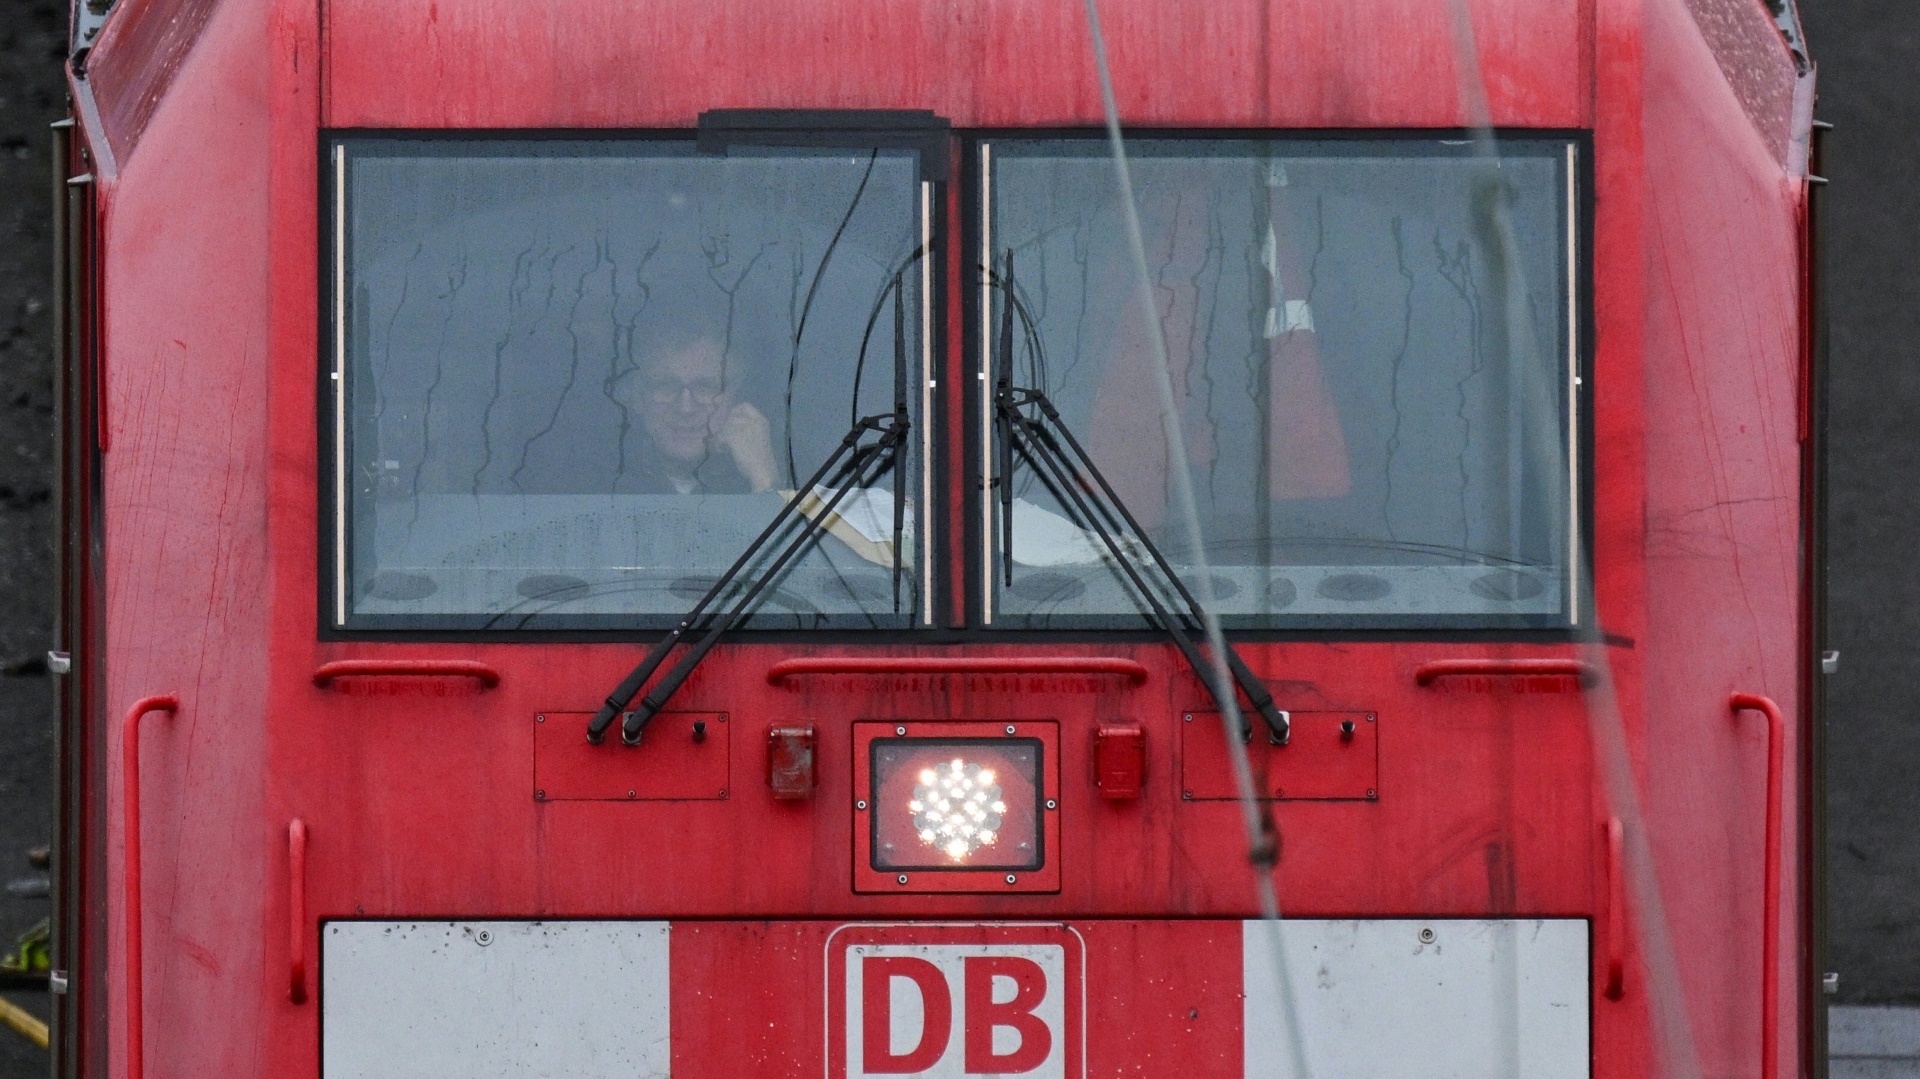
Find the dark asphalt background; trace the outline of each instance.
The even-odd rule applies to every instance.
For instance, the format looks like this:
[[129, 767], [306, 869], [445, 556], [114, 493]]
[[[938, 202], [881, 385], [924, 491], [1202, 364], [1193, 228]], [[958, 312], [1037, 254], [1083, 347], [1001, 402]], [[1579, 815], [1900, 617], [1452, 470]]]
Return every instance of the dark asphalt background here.
[[[1809, 44], [1821, 70], [1821, 118], [1837, 125], [1828, 142], [1828, 309], [1831, 326], [1832, 642], [1842, 653], [1842, 671], [1831, 681], [1830, 779], [1831, 967], [1841, 973], [1841, 1001], [1920, 1003], [1920, 578], [1913, 552], [1920, 530], [1920, 365], [1908, 364], [1920, 335], [1920, 43], [1920, 11], [1911, 0], [1802, 0]], [[51, 615], [51, 414], [47, 125], [65, 111], [60, 75], [65, 6], [50, 0], [0, 0], [0, 672], [0, 883], [30, 877], [25, 852], [50, 838], [50, 686], [43, 662]], [[46, 900], [0, 893], [0, 951], [47, 913]], [[41, 1076], [46, 1056], [0, 1028], [0, 1076]], [[45, 1015], [45, 999], [17, 992], [9, 998]]]

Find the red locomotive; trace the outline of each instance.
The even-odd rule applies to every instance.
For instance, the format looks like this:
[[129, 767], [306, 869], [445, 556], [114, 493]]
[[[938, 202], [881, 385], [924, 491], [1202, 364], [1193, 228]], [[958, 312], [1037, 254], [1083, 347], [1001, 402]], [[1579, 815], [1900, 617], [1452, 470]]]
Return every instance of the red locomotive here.
[[1811, 304], [1812, 76], [1791, 10], [1757, 0], [1328, 0], [880, 2], [501, 0], [125, 0], [103, 17], [83, 5], [54, 177], [61, 231], [63, 616], [56, 1066], [61, 1076], [1395, 1076], [1782, 1076], [1816, 1069], [1819, 410]]

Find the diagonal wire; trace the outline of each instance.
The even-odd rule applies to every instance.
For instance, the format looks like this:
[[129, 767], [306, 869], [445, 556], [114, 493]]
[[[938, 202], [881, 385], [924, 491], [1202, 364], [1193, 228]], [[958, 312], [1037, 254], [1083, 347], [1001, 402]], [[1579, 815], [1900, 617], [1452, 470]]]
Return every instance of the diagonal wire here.
[[1310, 1075], [1280, 924], [1281, 915], [1274, 878], [1277, 834], [1257, 798], [1247, 751], [1240, 735], [1242, 723], [1235, 687], [1228, 671], [1226, 642], [1215, 607], [1215, 597], [1171, 375], [1170, 363], [1146, 254], [1097, 0], [1084, 0], [1092, 49], [1097, 68], [1106, 127], [1123, 210], [1140, 307], [1150, 345], [1164, 434], [1168, 444], [1174, 495], [1193, 555], [1201, 610], [1210, 653], [1211, 671], [1225, 740], [1232, 749], [1229, 755], [1249, 845], [1250, 859], [1263, 922], [1267, 927], [1281, 1004], [1283, 1025], [1295, 1078], [1307, 1079]]
[[[1574, 600], [1588, 617], [1576, 622], [1574, 638], [1583, 658], [1597, 677], [1587, 693], [1589, 731], [1611, 809], [1622, 825], [1628, 879], [1648, 982], [1649, 1008], [1656, 1036], [1656, 1062], [1663, 1075], [1691, 1079], [1701, 1072], [1632, 765], [1608, 653], [1600, 625], [1590, 555], [1577, 563]], [[1509, 349], [1524, 365], [1536, 354], [1533, 327], [1525, 311], [1527, 292], [1492, 123], [1492, 115], [1467, 0], [1448, 0], [1460, 98], [1476, 153], [1488, 170], [1483, 179], [1493, 219], [1492, 254], [1504, 267], [1505, 287], [1497, 293]], [[1562, 455], [1545, 461], [1546, 476], [1564, 476], [1567, 467], [1558, 436], [1525, 438], [1541, 455]], [[1525, 399], [1520, 411], [1537, 423], [1558, 409]]]

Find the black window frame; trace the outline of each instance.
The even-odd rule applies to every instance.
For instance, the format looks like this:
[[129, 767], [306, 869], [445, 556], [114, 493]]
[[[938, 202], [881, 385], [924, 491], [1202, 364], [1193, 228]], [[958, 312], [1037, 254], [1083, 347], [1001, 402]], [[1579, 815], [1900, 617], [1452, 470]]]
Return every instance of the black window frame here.
[[930, 112], [886, 110], [714, 110], [693, 128], [555, 128], [517, 129], [321, 128], [316, 136], [316, 343], [313, 373], [316, 405], [315, 610], [317, 641], [564, 643], [656, 641], [666, 630], [662, 626], [487, 628], [448, 626], [354, 625], [352, 616], [337, 621], [342, 551], [337, 527], [351, 507], [341, 502], [338, 430], [342, 420], [335, 393], [335, 280], [341, 224], [336, 212], [334, 147], [355, 141], [428, 142], [674, 142], [694, 145], [706, 153], [725, 155], [731, 146], [913, 151], [918, 156], [917, 180], [928, 185], [929, 253], [923, 260], [930, 280], [924, 294], [928, 375], [916, 438], [923, 456], [924, 518], [915, 525], [929, 535], [931, 573], [921, 618], [904, 627], [757, 628], [729, 634], [730, 639], [751, 641], [832, 640], [867, 642], [907, 635], [919, 642], [946, 635], [953, 621], [952, 580], [938, 568], [948, 564], [948, 454], [941, 433], [946, 429], [943, 384], [950, 365], [947, 324], [949, 199], [954, 144], [948, 121]]
[[[1588, 584], [1594, 579], [1594, 235], [1595, 202], [1593, 136], [1589, 129], [1499, 128], [1492, 132], [1495, 147], [1517, 140], [1563, 143], [1573, 148], [1571, 226], [1576, 248], [1571, 254], [1573, 326], [1571, 448], [1575, 453], [1572, 546], [1578, 564], [1567, 567], [1567, 609], [1550, 624], [1534, 619], [1502, 624], [1458, 618], [1451, 624], [1423, 617], [1357, 615], [1290, 627], [1225, 627], [1230, 640], [1251, 642], [1412, 641], [1558, 643], [1591, 636], [1592, 607]], [[983, 534], [983, 502], [989, 496], [979, 421], [989, 388], [982, 380], [989, 342], [983, 341], [979, 261], [985, 212], [981, 146], [1012, 142], [1105, 141], [1105, 128], [966, 128], [957, 162], [959, 280], [962, 345], [956, 375], [962, 384], [960, 473], [962, 477], [960, 607], [966, 638], [987, 641], [1138, 642], [1164, 640], [1164, 635], [1143, 624], [1108, 628], [1023, 626], [991, 622], [984, 617], [985, 562], [994, 539]], [[1486, 133], [1465, 129], [1378, 128], [1328, 129], [1192, 127], [1158, 128], [1127, 128], [1126, 139], [1159, 141], [1412, 142], [1449, 145], [1463, 158], [1485, 151], [1477, 144]]]

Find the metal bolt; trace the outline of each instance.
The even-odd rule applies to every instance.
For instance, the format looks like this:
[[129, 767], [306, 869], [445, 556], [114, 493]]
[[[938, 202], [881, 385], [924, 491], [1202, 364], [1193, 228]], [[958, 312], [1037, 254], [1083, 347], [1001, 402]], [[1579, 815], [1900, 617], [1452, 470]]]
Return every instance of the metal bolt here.
[[904, 736], [907, 732], [907, 728], [903, 725], [901, 726], [896, 726], [895, 733], [899, 736]]
[[546, 798], [546, 792], [538, 788], [534, 793], [535, 801], [544, 801]]
[[490, 931], [485, 929], [481, 929], [476, 932], [474, 936], [475, 942], [482, 947], [492, 944], [493, 937]]
[[1194, 718], [1192, 714], [1187, 714], [1183, 717], [1185, 722], [1192, 722]]
[[1375, 789], [1368, 788], [1366, 792], [1366, 798], [1372, 799], [1377, 797]]
[[1192, 800], [1194, 796], [1192, 790], [1184, 790], [1182, 793], [1183, 800]]
[[543, 715], [536, 715], [536, 723], [544, 723], [547, 718]]
[[1374, 713], [1369, 713], [1366, 717], [1366, 722], [1375, 722], [1376, 717]]
[[1004, 732], [1008, 735], [1013, 735], [1016, 733], [1016, 729], [1014, 725], [1007, 725]]
[[718, 798], [723, 800], [728, 798], [729, 794], [728, 790], [723, 788], [718, 793]]
[[1424, 944], [1430, 944], [1434, 942], [1436, 935], [1432, 929], [1423, 927], [1419, 933], [1419, 939]]
[[1017, 875], [1009, 873], [1005, 878], [1007, 884], [1012, 885], [1017, 883]]
[[1045, 803], [1046, 809], [1051, 810], [1057, 809], [1057, 801], [1053, 799], [1048, 799]]
[[856, 810], [864, 811], [867, 807], [867, 802], [864, 800], [857, 800], [855, 804]]
[[898, 884], [905, 885], [908, 883], [908, 876], [905, 874], [899, 874], [896, 879]]
[[636, 798], [637, 794], [636, 790], [632, 790], [630, 789], [627, 794], [627, 796], [630, 800]]

